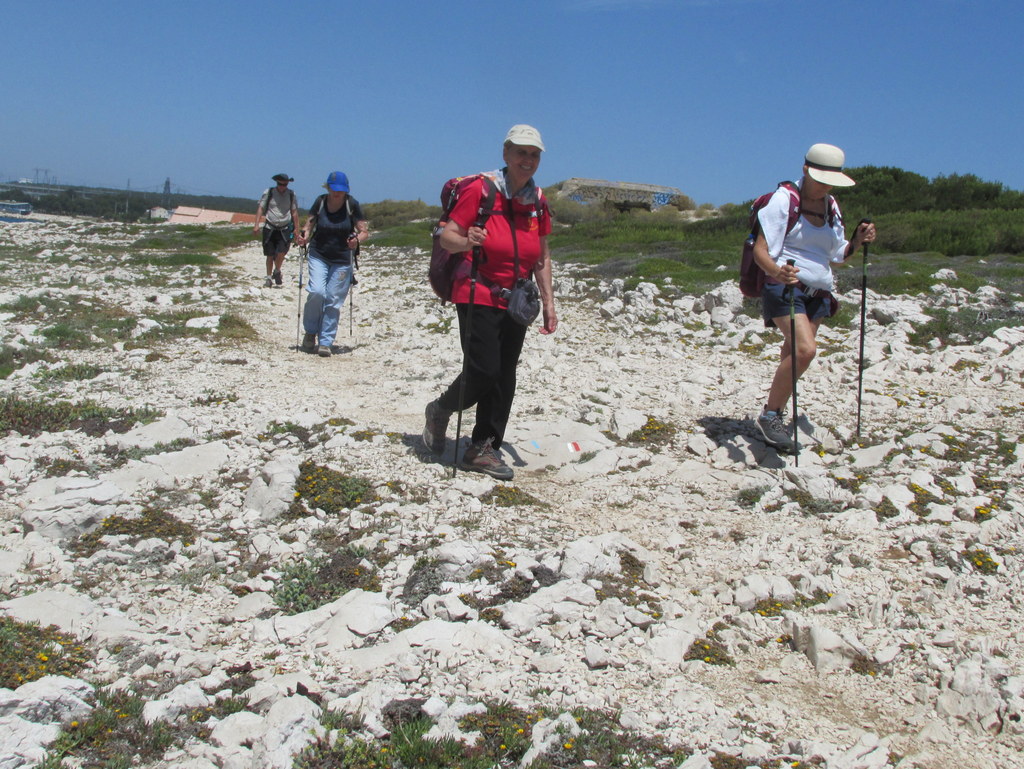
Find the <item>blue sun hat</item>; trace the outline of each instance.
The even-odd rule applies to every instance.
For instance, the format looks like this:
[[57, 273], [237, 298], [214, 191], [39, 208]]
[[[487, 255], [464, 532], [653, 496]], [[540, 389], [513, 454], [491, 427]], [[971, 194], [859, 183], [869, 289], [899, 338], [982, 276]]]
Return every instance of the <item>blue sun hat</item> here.
[[326, 183], [323, 186], [328, 189], [334, 191], [350, 192], [349, 182], [346, 174], [340, 171], [333, 171], [328, 175]]

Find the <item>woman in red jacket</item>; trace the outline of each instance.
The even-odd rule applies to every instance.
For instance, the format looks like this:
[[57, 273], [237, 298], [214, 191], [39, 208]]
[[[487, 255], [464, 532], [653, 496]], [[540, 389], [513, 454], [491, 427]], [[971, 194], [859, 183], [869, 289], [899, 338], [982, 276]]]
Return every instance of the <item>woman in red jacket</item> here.
[[[423, 437], [427, 447], [439, 455], [444, 452], [447, 426], [453, 412], [476, 404], [476, 420], [470, 445], [459, 464], [462, 469], [484, 473], [502, 480], [512, 480], [513, 472], [498, 455], [509, 417], [516, 386], [516, 370], [527, 328], [511, 318], [502, 289], [510, 289], [518, 278], [535, 278], [540, 295], [543, 321], [540, 334], [554, 333], [558, 324], [553, 295], [551, 265], [547, 241], [552, 222], [542, 190], [533, 181], [544, 147], [539, 131], [529, 125], [515, 125], [507, 133], [503, 149], [504, 169], [482, 176], [461, 194], [440, 237], [441, 245], [451, 253], [467, 253], [457, 272], [451, 295], [459, 317], [461, 343], [465, 357], [463, 371], [439, 398], [427, 405]], [[494, 207], [484, 227], [474, 225], [489, 183], [495, 185]], [[482, 253], [474, 275], [470, 253], [479, 245]], [[471, 330], [469, 326], [471, 295], [473, 306]], [[459, 402], [464, 387], [464, 402]]]

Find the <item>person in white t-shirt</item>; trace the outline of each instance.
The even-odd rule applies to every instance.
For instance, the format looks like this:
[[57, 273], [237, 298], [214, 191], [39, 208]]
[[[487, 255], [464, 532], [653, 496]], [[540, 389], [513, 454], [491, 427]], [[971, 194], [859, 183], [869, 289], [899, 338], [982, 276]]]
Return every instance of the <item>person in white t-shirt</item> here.
[[299, 226], [296, 196], [288, 186], [294, 179], [283, 172], [272, 176], [277, 185], [265, 191], [259, 200], [253, 232], [259, 235], [262, 223], [262, 241], [264, 254], [266, 258], [266, 270], [265, 287], [283, 287], [282, 267], [293, 237]]
[[[863, 222], [858, 225], [851, 240], [847, 240], [838, 206], [829, 193], [833, 187], [851, 187], [856, 183], [842, 171], [845, 155], [841, 148], [819, 142], [806, 152], [802, 178], [797, 185], [799, 192], [799, 216], [792, 227], [788, 228], [794, 193], [782, 184], [767, 204], [758, 212], [759, 232], [754, 245], [754, 259], [767, 276], [762, 294], [762, 309], [766, 327], [776, 326], [784, 335], [780, 358], [765, 404], [757, 424], [767, 443], [784, 452], [795, 451], [796, 425], [791, 436], [783, 421], [786, 405], [794, 390], [792, 324], [795, 335], [797, 377], [801, 376], [816, 355], [816, 335], [823, 319], [836, 313], [839, 304], [832, 294], [833, 282], [832, 263], [842, 263], [864, 244], [875, 241], [876, 231], [873, 223]], [[790, 310], [792, 300], [795, 320], [791, 323]]]

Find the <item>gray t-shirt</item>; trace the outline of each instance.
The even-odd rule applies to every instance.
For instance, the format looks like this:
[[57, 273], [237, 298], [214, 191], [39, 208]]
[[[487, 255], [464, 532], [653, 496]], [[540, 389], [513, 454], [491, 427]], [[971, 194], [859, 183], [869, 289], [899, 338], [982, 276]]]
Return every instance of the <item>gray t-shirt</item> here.
[[260, 199], [259, 205], [263, 208], [267, 224], [276, 228], [284, 228], [292, 223], [292, 212], [297, 210], [294, 192], [289, 188], [282, 193], [275, 187], [267, 190]]

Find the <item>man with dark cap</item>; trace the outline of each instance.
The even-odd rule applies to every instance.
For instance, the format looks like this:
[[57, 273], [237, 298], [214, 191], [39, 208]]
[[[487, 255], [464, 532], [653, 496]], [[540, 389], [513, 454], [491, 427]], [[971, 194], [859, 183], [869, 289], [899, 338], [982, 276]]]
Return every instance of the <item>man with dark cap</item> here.
[[282, 288], [283, 282], [281, 269], [293, 235], [299, 226], [296, 198], [294, 192], [287, 185], [295, 179], [284, 173], [278, 173], [272, 177], [277, 186], [268, 189], [259, 200], [253, 232], [259, 233], [262, 219], [262, 235], [263, 249], [266, 259], [266, 270], [265, 287], [277, 286]]

